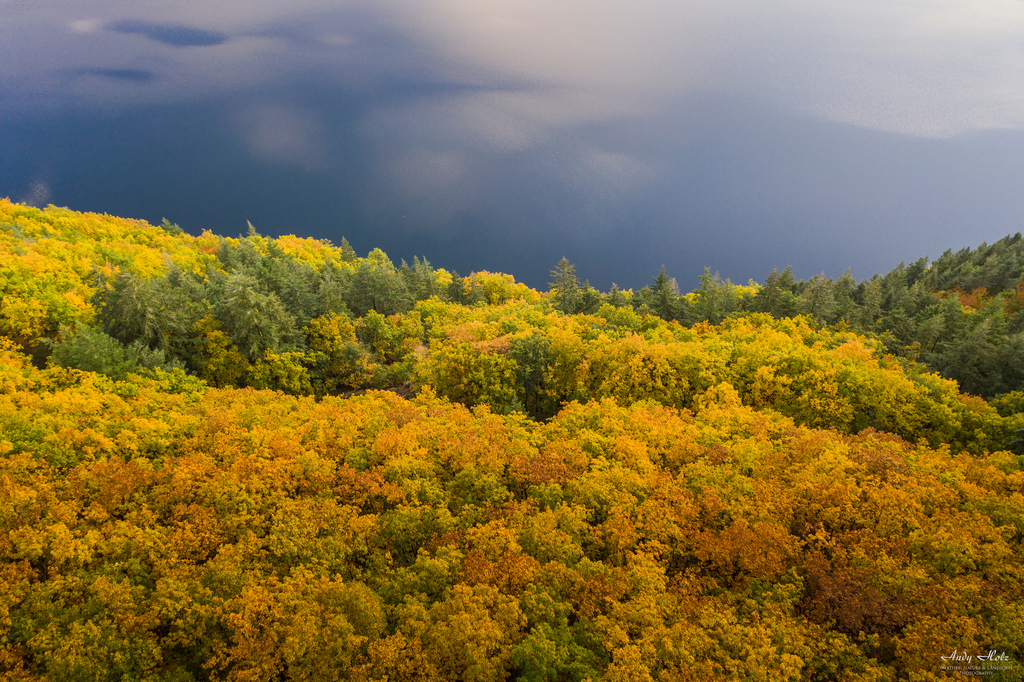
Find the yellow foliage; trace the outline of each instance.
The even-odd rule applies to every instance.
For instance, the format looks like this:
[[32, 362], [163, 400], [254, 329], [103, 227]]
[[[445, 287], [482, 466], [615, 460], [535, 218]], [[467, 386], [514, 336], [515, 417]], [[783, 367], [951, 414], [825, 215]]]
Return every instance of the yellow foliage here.
[[[992, 450], [1021, 424], [1012, 395], [993, 405], [958, 393], [955, 383], [884, 356], [874, 342], [800, 318], [781, 320], [762, 314], [689, 328], [607, 305], [595, 315], [552, 315], [540, 295], [502, 274], [473, 275], [489, 306], [459, 306], [433, 298], [400, 315], [318, 316], [285, 345], [250, 364], [212, 316], [198, 322], [195, 367], [214, 389], [178, 370], [140, 370], [123, 381], [66, 367], [38, 368], [23, 351], [63, 323], [89, 321], [91, 269], [128, 267], [145, 276], [162, 272], [165, 256], [185, 268], [211, 264], [221, 242], [214, 234], [174, 236], [135, 220], [0, 204], [0, 493], [0, 675], [7, 679], [202, 679], [505, 680], [514, 672], [527, 679], [730, 680], [927, 680], [939, 655], [957, 649], [1005, 651], [1017, 666], [1024, 651], [1024, 476], [1017, 453]], [[312, 265], [338, 263], [339, 251], [320, 242], [285, 236], [275, 246]], [[410, 387], [330, 395], [371, 385], [383, 375], [411, 378], [419, 396], [405, 400]], [[269, 254], [275, 240], [253, 236], [253, 247]]]
[[491, 273], [487, 271], [478, 271], [466, 278], [466, 285], [467, 291], [472, 286], [481, 287], [483, 295], [489, 305], [498, 305], [517, 300], [521, 300], [530, 303], [537, 303], [543, 299], [542, 295], [538, 292], [521, 283], [517, 283], [511, 275], [499, 273]]
[[214, 386], [223, 387], [236, 385], [249, 375], [252, 369], [249, 362], [224, 331], [220, 330], [219, 325], [214, 318], [207, 316], [200, 321], [195, 331], [202, 335], [203, 343], [200, 350], [203, 361], [199, 376]]
[[262, 389], [278, 390], [291, 395], [307, 395], [313, 392], [308, 370], [301, 363], [303, 353], [293, 352], [276, 353], [266, 350], [263, 358], [254, 365], [250, 371], [248, 381], [253, 388]]

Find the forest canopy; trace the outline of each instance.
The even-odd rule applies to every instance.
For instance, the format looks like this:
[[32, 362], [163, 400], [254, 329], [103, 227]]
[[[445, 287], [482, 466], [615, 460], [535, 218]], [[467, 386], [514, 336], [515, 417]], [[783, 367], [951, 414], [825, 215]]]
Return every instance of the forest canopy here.
[[727, 680], [945, 680], [949, 652], [1006, 653], [988, 679], [1019, 679], [1024, 659], [1024, 261], [1020, 234], [857, 282], [850, 276], [796, 281], [789, 268], [740, 287], [706, 271], [697, 289], [683, 294], [664, 268], [641, 290], [596, 291], [565, 258], [554, 266], [549, 291], [535, 291], [503, 273], [450, 273], [418, 258], [395, 265], [380, 249], [360, 258], [349, 245], [293, 237], [190, 235], [179, 227], [0, 201], [0, 674], [12, 680]]

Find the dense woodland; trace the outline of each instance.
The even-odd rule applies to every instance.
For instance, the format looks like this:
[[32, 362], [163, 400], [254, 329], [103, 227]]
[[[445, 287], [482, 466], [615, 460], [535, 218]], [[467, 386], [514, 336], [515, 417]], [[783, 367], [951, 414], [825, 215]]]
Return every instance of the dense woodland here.
[[697, 289], [684, 295], [664, 269], [640, 290], [595, 291], [563, 258], [543, 293], [494, 272], [459, 276], [418, 259], [396, 265], [379, 249], [361, 258], [349, 246], [293, 237], [190, 235], [176, 226], [0, 202], [0, 675], [13, 680], [946, 680], [942, 657], [957, 651], [1006, 653], [986, 679], [1019, 680], [1024, 673], [1024, 248], [1020, 234], [857, 282], [850, 276], [796, 281], [788, 269], [740, 287], [706, 272]]

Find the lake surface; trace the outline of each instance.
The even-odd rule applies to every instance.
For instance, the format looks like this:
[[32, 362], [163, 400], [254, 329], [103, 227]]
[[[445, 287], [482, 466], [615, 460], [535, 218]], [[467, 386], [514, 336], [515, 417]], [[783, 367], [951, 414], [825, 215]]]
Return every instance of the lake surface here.
[[129, 3], [0, 1], [0, 197], [179, 224], [189, 232], [245, 233], [248, 219], [265, 235], [296, 234], [352, 243], [360, 254], [379, 246], [395, 260], [424, 256], [439, 268], [506, 271], [533, 286], [546, 288], [551, 267], [565, 254], [596, 287], [639, 288], [664, 265], [686, 291], [706, 266], [739, 283], [792, 263], [797, 276], [853, 274], [861, 278], [920, 257], [996, 239], [1021, 230], [1024, 200], [1024, 9], [1017, 3], [919, 3], [724, 2], [712, 8], [677, 2], [442, 1], [314, 2]]

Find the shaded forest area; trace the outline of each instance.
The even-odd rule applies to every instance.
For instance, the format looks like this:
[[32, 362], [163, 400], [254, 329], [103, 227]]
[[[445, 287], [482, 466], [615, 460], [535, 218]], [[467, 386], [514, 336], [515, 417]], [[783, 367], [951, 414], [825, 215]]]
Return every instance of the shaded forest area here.
[[295, 237], [189, 235], [177, 227], [0, 201], [0, 675], [12, 680], [946, 680], [942, 657], [955, 650], [1008, 655], [987, 679], [1020, 679], [1024, 652], [1024, 395], [1021, 390], [1022, 265], [1020, 235], [857, 282], [848, 275], [797, 282], [787, 270], [739, 287], [706, 272], [697, 290], [683, 295], [664, 270], [641, 290], [595, 291], [564, 258], [541, 293], [503, 274], [479, 272], [463, 277], [416, 259], [396, 266], [379, 249], [359, 258], [350, 247]]

